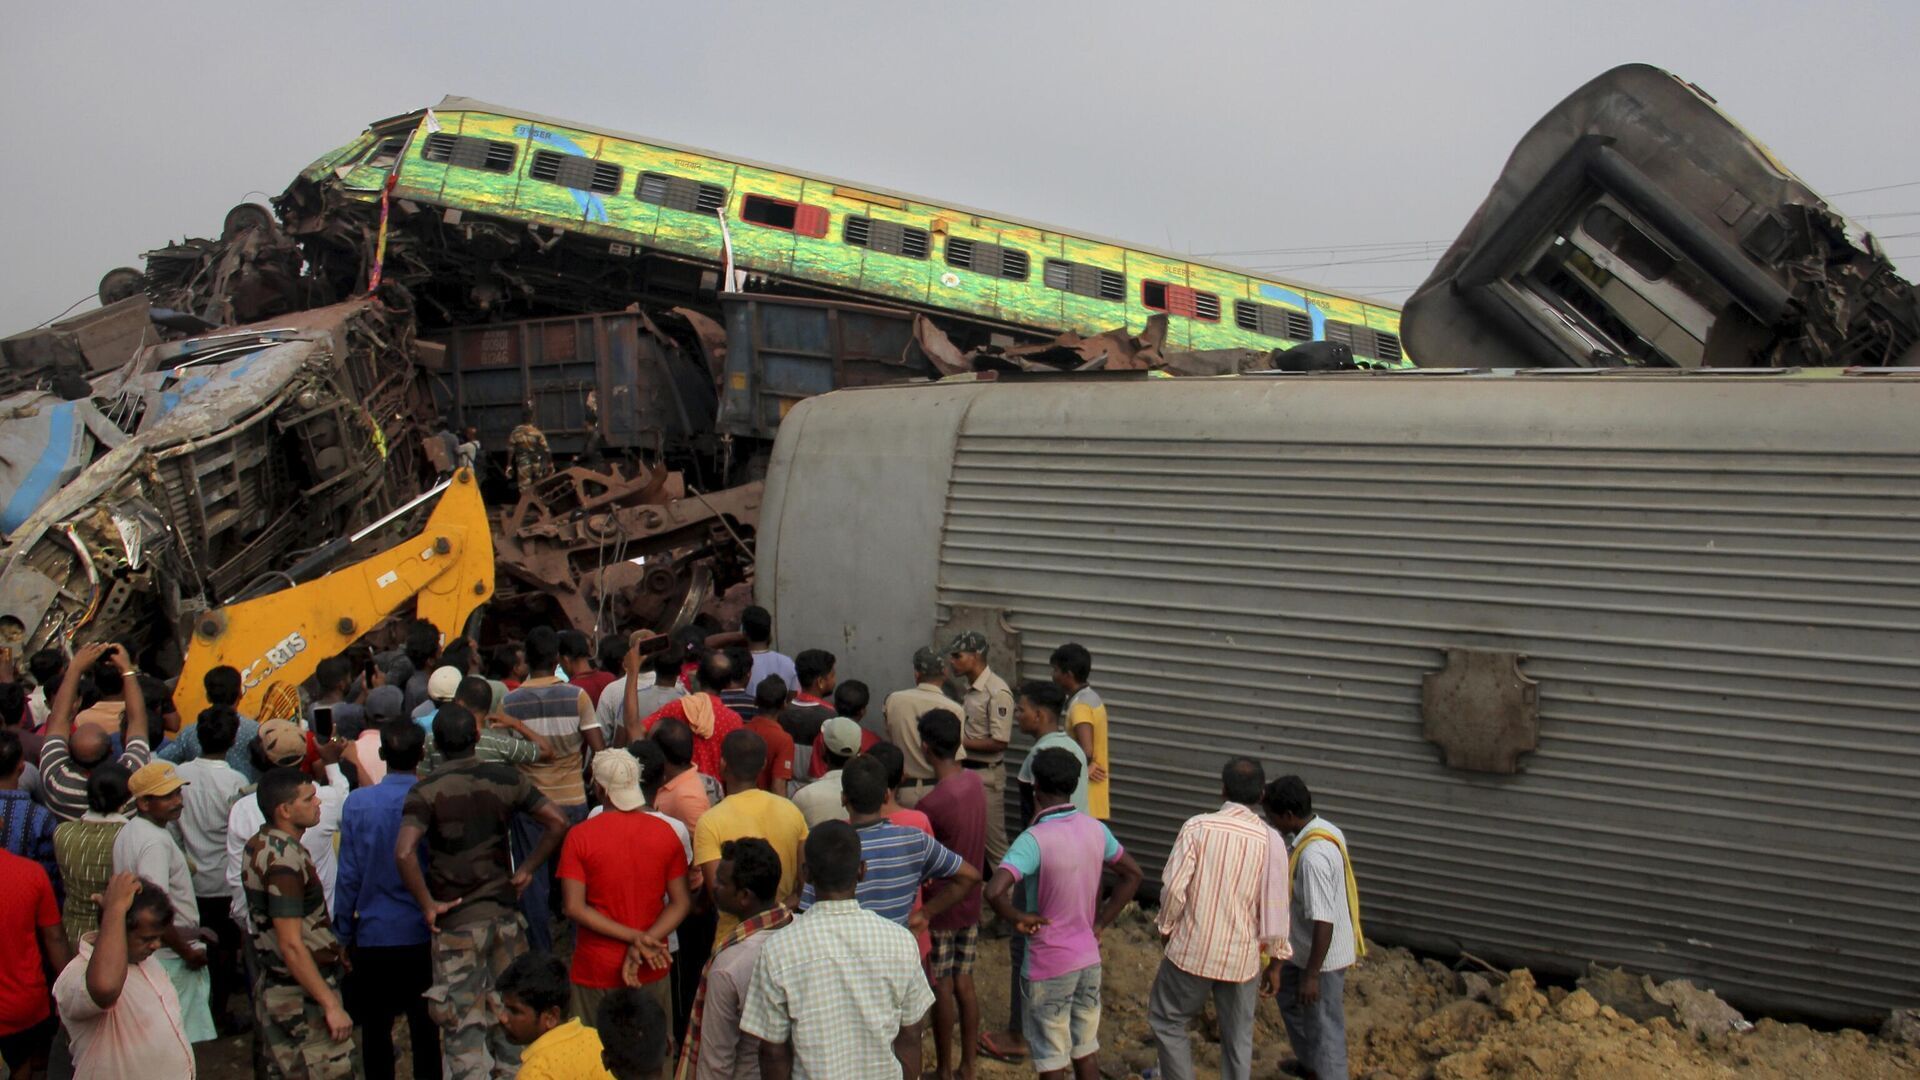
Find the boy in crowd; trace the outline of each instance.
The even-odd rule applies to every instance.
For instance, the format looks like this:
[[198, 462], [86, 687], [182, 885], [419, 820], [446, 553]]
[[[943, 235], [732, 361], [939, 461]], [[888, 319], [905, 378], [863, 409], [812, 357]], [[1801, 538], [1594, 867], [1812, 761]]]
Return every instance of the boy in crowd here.
[[1088, 764], [1087, 788], [1088, 800], [1087, 812], [1096, 818], [1106, 821], [1110, 816], [1109, 781], [1108, 714], [1101, 696], [1088, 684], [1092, 665], [1091, 655], [1084, 646], [1069, 642], [1057, 648], [1050, 657], [1053, 682], [1069, 695], [1062, 709], [1063, 727], [1081, 747]]
[[500, 1003], [495, 1017], [509, 1040], [522, 1048], [517, 1080], [611, 1080], [603, 1062], [604, 1048], [596, 1031], [568, 1014], [570, 990], [566, 965], [543, 952], [519, 955], [502, 973], [496, 986]]

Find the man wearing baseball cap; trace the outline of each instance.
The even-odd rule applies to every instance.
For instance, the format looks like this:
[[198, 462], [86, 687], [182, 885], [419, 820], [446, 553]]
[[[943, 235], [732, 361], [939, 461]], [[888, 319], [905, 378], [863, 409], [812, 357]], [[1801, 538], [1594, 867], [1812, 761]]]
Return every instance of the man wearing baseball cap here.
[[209, 1006], [210, 980], [206, 942], [202, 941], [191, 869], [186, 854], [167, 828], [182, 815], [184, 782], [171, 762], [157, 761], [147, 763], [133, 773], [128, 785], [137, 811], [116, 837], [113, 850], [113, 873], [133, 873], [164, 888], [173, 906], [173, 921], [162, 936], [164, 947], [156, 955], [170, 979], [179, 1000], [185, 1033], [192, 1043], [217, 1038]]
[[980, 772], [987, 800], [987, 856], [989, 864], [996, 864], [1008, 848], [1004, 794], [1006, 777], [1002, 759], [1012, 734], [1015, 699], [1008, 683], [989, 668], [987, 660], [988, 644], [985, 635], [975, 630], [959, 633], [948, 646], [949, 663], [955, 674], [967, 680], [970, 685], [962, 698], [964, 767]]
[[576, 924], [577, 935], [570, 971], [575, 1016], [592, 1019], [606, 995], [626, 984], [622, 968], [635, 972], [639, 988], [670, 1012], [668, 939], [691, 909], [686, 851], [673, 827], [649, 812], [641, 786], [641, 766], [626, 750], [607, 750], [595, 755], [592, 767], [594, 784], [605, 809], [568, 831], [558, 863], [563, 913]]
[[440, 707], [454, 700], [465, 675], [460, 669], [452, 666], [441, 666], [433, 671], [429, 677], [427, 685], [428, 700], [420, 704], [412, 713], [412, 719], [424, 729], [431, 739], [432, 720]]
[[851, 718], [836, 716], [826, 721], [821, 728], [824, 755], [829, 768], [826, 775], [796, 792], [792, 800], [802, 813], [810, 830], [827, 821], [847, 821], [848, 813], [842, 798], [842, 770], [846, 763], [861, 752], [863, 728]]

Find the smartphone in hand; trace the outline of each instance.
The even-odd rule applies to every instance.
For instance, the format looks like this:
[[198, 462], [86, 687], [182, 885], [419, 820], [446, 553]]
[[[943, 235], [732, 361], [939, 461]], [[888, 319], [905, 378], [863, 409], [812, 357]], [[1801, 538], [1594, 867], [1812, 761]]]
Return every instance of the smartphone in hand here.
[[334, 738], [335, 730], [333, 714], [333, 705], [314, 705], [312, 712], [312, 729], [315, 739], [320, 742], [329, 742]]

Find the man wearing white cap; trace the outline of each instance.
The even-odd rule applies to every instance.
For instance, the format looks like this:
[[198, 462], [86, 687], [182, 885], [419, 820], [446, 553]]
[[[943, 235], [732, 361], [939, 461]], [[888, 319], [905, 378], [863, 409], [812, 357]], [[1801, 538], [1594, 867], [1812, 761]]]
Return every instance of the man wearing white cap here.
[[792, 798], [794, 805], [802, 811], [810, 830], [827, 821], [847, 821], [849, 815], [842, 799], [842, 769], [847, 762], [860, 753], [863, 730], [857, 722], [847, 717], [832, 717], [821, 726], [824, 754], [829, 770], [823, 777], [800, 789]]
[[597, 753], [592, 764], [593, 781], [605, 809], [568, 830], [558, 865], [563, 914], [577, 925], [576, 942], [570, 969], [574, 1014], [590, 1023], [606, 994], [629, 984], [623, 970], [666, 1011], [670, 1011], [668, 938], [691, 909], [686, 851], [673, 828], [647, 811], [638, 760], [622, 749]]
[[434, 670], [429, 677], [427, 686], [428, 700], [420, 704], [413, 712], [412, 719], [426, 730], [430, 741], [432, 722], [440, 707], [454, 700], [465, 675], [461, 670], [452, 666], [443, 666]]
[[161, 937], [165, 946], [156, 954], [178, 996], [185, 1032], [192, 1043], [217, 1038], [209, 1006], [210, 981], [206, 944], [201, 938], [192, 871], [186, 855], [168, 828], [182, 815], [185, 783], [172, 763], [162, 761], [145, 764], [133, 774], [128, 784], [137, 812], [115, 838], [113, 853], [114, 873], [133, 873], [164, 888], [173, 906], [173, 922]]

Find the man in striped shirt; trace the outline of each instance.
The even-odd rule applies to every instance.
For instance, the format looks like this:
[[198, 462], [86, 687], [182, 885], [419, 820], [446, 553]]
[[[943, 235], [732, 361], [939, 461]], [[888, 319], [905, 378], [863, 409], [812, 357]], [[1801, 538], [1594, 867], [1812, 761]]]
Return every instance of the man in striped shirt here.
[[[584, 822], [588, 809], [584, 779], [584, 747], [598, 752], [607, 745], [588, 693], [552, 674], [559, 659], [559, 636], [549, 627], [536, 627], [528, 633], [524, 646], [527, 663], [534, 674], [505, 696], [501, 710], [547, 740], [554, 750], [551, 759], [518, 766], [541, 793], [563, 812], [569, 825]], [[527, 920], [529, 941], [536, 952], [552, 949], [551, 915], [552, 877], [547, 867], [534, 876], [519, 900]], [[541, 839], [542, 829], [530, 816], [516, 816], [512, 828], [513, 854], [517, 865], [526, 859]]]
[[[876, 757], [863, 754], [849, 762], [842, 771], [842, 797], [859, 838], [865, 871], [855, 894], [860, 906], [918, 933], [926, 928], [929, 920], [954, 906], [980, 885], [981, 872], [921, 829], [892, 823], [881, 813], [888, 791], [886, 769]], [[916, 911], [913, 903], [924, 883], [943, 880], [948, 883]], [[801, 891], [800, 906], [803, 911], [814, 903], [814, 889], [811, 883]]]
[[144, 700], [137, 688], [138, 673], [123, 647], [112, 644], [89, 644], [79, 648], [56, 694], [39, 764], [43, 803], [63, 822], [77, 819], [88, 810], [87, 782], [94, 769], [112, 758], [111, 733], [93, 723], [74, 724], [79, 698], [79, 678], [91, 669], [97, 683], [119, 687], [132, 684], [125, 695], [122, 722], [125, 750], [117, 760], [130, 774], [148, 762], [151, 755], [144, 734], [148, 729]]
[[1224, 805], [1216, 812], [1194, 816], [1184, 824], [1165, 863], [1158, 927], [1167, 945], [1149, 997], [1149, 1025], [1157, 1045], [1162, 1080], [1192, 1080], [1194, 1073], [1187, 1024], [1213, 998], [1220, 1027], [1221, 1075], [1228, 1080], [1246, 1080], [1250, 1076], [1254, 1012], [1262, 978], [1261, 949], [1265, 946], [1271, 959], [1266, 972], [1269, 994], [1277, 990], [1281, 962], [1289, 955], [1288, 856], [1285, 842], [1267, 823], [1260, 810], [1266, 778], [1259, 762], [1236, 756], [1222, 770]]

